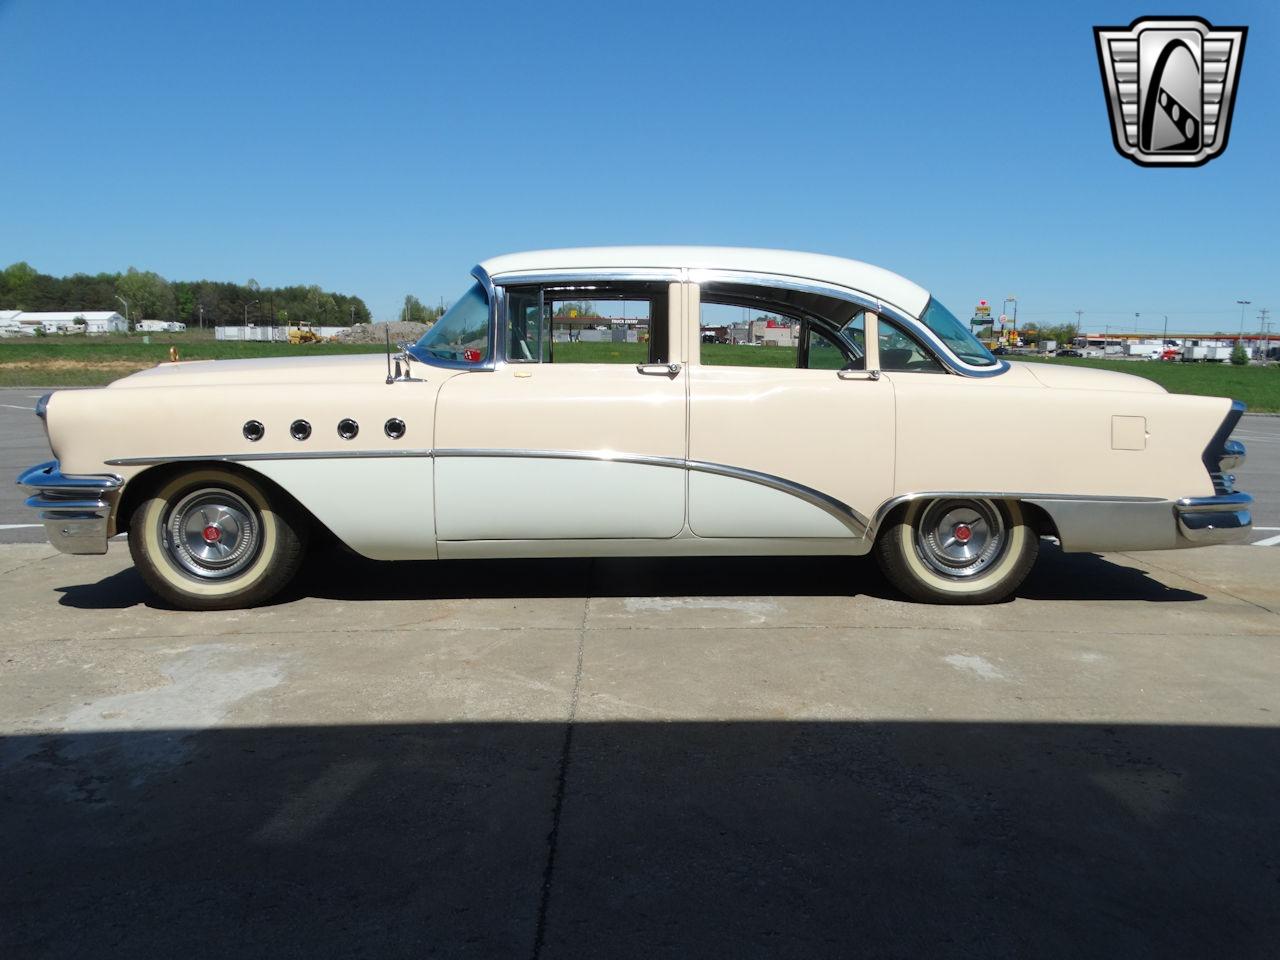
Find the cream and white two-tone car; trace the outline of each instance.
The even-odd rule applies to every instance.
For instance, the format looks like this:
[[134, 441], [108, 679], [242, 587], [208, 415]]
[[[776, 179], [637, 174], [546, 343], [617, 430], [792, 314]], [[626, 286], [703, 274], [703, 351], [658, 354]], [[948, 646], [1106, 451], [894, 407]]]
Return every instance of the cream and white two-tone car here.
[[1149, 550], [1240, 541], [1250, 532], [1250, 496], [1233, 490], [1230, 473], [1245, 451], [1229, 437], [1244, 408], [1228, 399], [1170, 395], [1146, 378], [1047, 364], [1011, 364], [995, 357], [928, 291], [889, 271], [851, 260], [793, 252], [722, 248], [625, 247], [545, 251], [496, 257], [472, 270], [473, 283], [421, 340], [393, 359], [376, 355], [166, 363], [95, 390], [56, 392], [39, 404], [55, 459], [21, 475], [56, 547], [68, 553], [102, 554], [111, 536], [124, 531], [138, 572], [162, 599], [180, 608], [211, 609], [261, 604], [291, 580], [313, 535], [327, 531], [360, 555], [379, 560], [594, 556], [874, 555], [891, 581], [912, 599], [973, 604], [1005, 598], [1023, 582], [1044, 536], [1056, 537], [1066, 551]]

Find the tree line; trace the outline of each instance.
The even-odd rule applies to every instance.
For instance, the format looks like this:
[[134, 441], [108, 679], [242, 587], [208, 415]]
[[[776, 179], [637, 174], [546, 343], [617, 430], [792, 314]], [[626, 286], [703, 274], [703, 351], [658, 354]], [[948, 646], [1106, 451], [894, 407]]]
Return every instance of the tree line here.
[[248, 322], [264, 325], [308, 322], [332, 327], [371, 322], [371, 313], [361, 297], [326, 291], [317, 285], [304, 286], [264, 287], [251, 279], [243, 284], [220, 281], [170, 281], [155, 273], [130, 267], [125, 273], [76, 274], [62, 278], [41, 273], [23, 261], [0, 271], [0, 310], [47, 311], [89, 311], [112, 310], [126, 313], [132, 324], [144, 319], [185, 322], [189, 327], [232, 325]]

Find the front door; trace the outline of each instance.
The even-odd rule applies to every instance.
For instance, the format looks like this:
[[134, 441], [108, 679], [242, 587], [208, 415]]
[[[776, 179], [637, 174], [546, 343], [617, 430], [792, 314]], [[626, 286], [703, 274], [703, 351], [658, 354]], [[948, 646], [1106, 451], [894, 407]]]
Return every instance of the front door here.
[[685, 528], [686, 370], [677, 354], [683, 321], [678, 282], [579, 279], [559, 283], [513, 284], [502, 290], [498, 340], [503, 360], [494, 370], [455, 376], [443, 385], [437, 403], [435, 437], [435, 509], [439, 541], [664, 539], [677, 536]]

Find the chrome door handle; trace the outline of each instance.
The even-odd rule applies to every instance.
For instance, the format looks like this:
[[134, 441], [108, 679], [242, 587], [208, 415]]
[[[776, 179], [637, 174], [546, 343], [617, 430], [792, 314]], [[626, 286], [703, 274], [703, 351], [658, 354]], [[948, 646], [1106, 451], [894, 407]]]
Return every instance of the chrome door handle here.
[[879, 369], [869, 371], [840, 369], [837, 373], [838, 378], [844, 380], [853, 380], [876, 381], [880, 379], [881, 373]]
[[676, 376], [682, 368], [680, 363], [673, 362], [666, 363], [636, 364], [637, 373], [649, 375]]

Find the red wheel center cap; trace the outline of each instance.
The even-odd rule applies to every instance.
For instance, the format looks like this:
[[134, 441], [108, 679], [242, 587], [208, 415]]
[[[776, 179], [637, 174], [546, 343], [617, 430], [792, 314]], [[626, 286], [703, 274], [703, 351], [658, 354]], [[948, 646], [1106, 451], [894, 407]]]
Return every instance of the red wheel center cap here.
[[961, 523], [956, 526], [954, 530], [954, 535], [957, 540], [962, 543], [966, 543], [971, 539], [972, 531], [969, 525]]
[[209, 525], [204, 528], [202, 532], [204, 540], [208, 543], [217, 543], [221, 538], [221, 532], [219, 528], [213, 525]]

